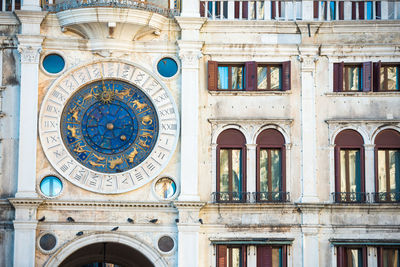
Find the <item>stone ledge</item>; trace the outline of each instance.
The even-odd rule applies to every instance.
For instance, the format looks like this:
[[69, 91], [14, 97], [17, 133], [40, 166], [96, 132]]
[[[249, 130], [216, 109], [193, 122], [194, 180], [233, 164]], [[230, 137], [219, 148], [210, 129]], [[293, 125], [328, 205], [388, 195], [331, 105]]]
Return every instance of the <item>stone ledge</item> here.
[[263, 90], [253, 91], [230, 91], [226, 90], [212, 91], [208, 90], [208, 93], [213, 96], [260, 96], [281, 96], [290, 95], [292, 94], [290, 90], [288, 91], [267, 91]]
[[352, 97], [391, 97], [396, 96], [396, 97], [400, 96], [400, 91], [395, 91], [397, 92], [338, 92], [326, 93], [323, 95], [330, 97], [341, 97], [345, 96]]

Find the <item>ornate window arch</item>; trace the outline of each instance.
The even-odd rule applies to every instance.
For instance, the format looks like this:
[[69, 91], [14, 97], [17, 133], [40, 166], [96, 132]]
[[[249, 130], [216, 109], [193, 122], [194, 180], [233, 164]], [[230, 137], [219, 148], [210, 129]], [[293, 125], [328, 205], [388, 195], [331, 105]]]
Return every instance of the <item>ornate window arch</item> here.
[[246, 140], [245, 136], [237, 129], [227, 129], [220, 133], [217, 139], [217, 183], [216, 202], [239, 202], [246, 201]]
[[270, 128], [264, 130], [258, 135], [256, 140], [257, 148], [256, 152], [257, 156], [256, 165], [257, 163], [256, 186], [256, 200], [261, 202], [265, 201], [270, 202], [278, 201], [278, 202], [287, 200], [286, 189], [286, 152], [284, 135], [275, 129]]
[[375, 141], [375, 202], [400, 202], [400, 133], [393, 129], [385, 129], [377, 134]]
[[365, 185], [364, 140], [358, 132], [354, 130], [347, 129], [340, 132], [335, 139], [335, 202], [366, 202]]

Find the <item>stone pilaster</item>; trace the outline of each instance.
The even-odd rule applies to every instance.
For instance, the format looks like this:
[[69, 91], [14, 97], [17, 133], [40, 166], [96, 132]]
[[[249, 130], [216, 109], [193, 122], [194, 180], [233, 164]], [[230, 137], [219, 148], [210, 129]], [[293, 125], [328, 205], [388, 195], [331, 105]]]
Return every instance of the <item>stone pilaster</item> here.
[[318, 202], [317, 189], [316, 166], [316, 119], [315, 86], [315, 81], [314, 77], [315, 69], [315, 64], [316, 58], [313, 56], [316, 52], [314, 47], [308, 47], [301, 52], [305, 55], [300, 57], [301, 65], [301, 135], [301, 149], [302, 153], [301, 160], [301, 181], [302, 189], [301, 202]]
[[373, 144], [366, 144], [364, 145], [365, 155], [365, 192], [370, 193], [371, 200], [373, 199], [373, 195], [375, 191], [375, 168], [374, 157], [375, 145]]
[[199, 98], [199, 60], [202, 55], [201, 50], [203, 43], [198, 40], [200, 27], [205, 21], [201, 19], [191, 19], [177, 18], [179, 24], [182, 30], [182, 40], [178, 40], [179, 52], [179, 56], [181, 60], [181, 140], [181, 194], [178, 200], [187, 201], [199, 201], [198, 190], [198, 120]]
[[181, 267], [191, 266], [192, 267], [197, 267], [201, 261], [199, 258], [199, 232], [201, 224], [199, 220], [199, 212], [204, 203], [196, 202], [177, 201], [175, 204], [179, 212], [179, 223], [177, 223], [178, 229], [178, 266]]
[[[247, 170], [246, 192], [256, 192], [256, 168], [248, 167]], [[248, 144], [246, 145], [247, 149], [247, 166], [256, 166], [256, 149], [257, 145], [255, 144]], [[251, 201], [255, 201], [255, 198], [250, 198]]]
[[14, 267], [35, 267], [36, 233], [37, 221], [36, 217], [37, 209], [40, 204], [43, 200], [35, 199], [29, 199], [26, 198], [22, 199], [8, 199], [15, 208], [15, 219], [13, 223], [14, 227]]

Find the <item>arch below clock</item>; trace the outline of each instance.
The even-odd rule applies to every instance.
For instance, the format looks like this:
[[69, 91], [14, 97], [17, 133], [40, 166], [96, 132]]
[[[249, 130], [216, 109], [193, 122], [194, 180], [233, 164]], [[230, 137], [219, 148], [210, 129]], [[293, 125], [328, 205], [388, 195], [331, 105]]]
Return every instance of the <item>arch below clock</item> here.
[[[43, 267], [60, 266], [80, 266], [84, 264], [89, 264], [86, 259], [90, 259], [94, 262], [100, 262], [104, 259], [90, 252], [94, 249], [102, 249], [104, 244], [111, 245], [115, 248], [123, 249], [130, 252], [137, 257], [136, 262], [132, 262], [133, 258], [128, 255], [124, 258], [123, 256], [113, 254], [113, 253], [105, 254], [108, 256], [107, 261], [117, 264], [120, 263], [129, 263], [128, 266], [136, 266], [135, 264], [139, 264], [138, 266], [143, 266], [139, 263], [148, 263], [158, 267], [168, 267], [167, 263], [157, 251], [156, 249], [152, 248], [143, 242], [127, 235], [110, 233], [96, 233], [98, 234], [89, 235], [72, 241], [63, 246], [56, 251]], [[79, 252], [85, 252], [86, 257], [79, 257]], [[117, 262], [111, 262], [115, 259]]]

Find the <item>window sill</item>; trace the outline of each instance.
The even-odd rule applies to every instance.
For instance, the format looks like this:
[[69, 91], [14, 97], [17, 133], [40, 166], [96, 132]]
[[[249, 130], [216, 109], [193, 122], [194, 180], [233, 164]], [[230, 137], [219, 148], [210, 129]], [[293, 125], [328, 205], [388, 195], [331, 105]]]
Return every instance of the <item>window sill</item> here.
[[394, 92], [339, 92], [325, 93], [325, 96], [331, 96], [336, 97], [341, 96], [345, 96], [364, 97], [387, 97], [396, 96], [400, 95], [400, 91], [396, 91]]
[[228, 96], [226, 95], [233, 96], [256, 96], [260, 95], [265, 96], [275, 96], [290, 95], [291, 93], [291, 91], [261, 91], [242, 91], [224, 90], [212, 91], [208, 90], [209, 94], [213, 96]]

